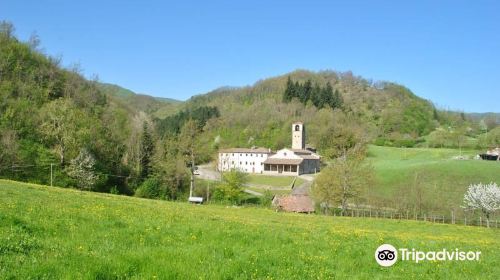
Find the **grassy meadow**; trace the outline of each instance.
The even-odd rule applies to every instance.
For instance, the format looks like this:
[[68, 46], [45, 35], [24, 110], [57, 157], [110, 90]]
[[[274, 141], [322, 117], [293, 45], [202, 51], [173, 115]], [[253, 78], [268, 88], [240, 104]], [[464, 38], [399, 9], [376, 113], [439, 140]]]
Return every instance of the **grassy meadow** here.
[[295, 186], [300, 186], [304, 181], [303, 179], [290, 176], [274, 176], [255, 174], [248, 174], [248, 184], [256, 186], [273, 187], [290, 188], [295, 178], [296, 178]]
[[460, 154], [460, 150], [456, 149], [424, 148], [398, 148], [375, 146], [369, 146], [368, 158], [374, 167], [377, 181], [376, 185], [369, 189], [372, 200], [384, 202], [393, 207], [399, 207], [398, 203], [403, 203], [409, 200], [416, 200], [416, 187], [428, 212], [442, 213], [449, 216], [451, 209], [459, 210], [463, 200], [463, 196], [468, 186], [472, 183], [484, 183], [495, 182], [500, 183], [500, 162], [477, 160], [471, 159], [482, 151], [463, 150], [461, 155], [468, 156], [469, 160], [452, 159]]
[[[186, 203], [161, 201], [57, 188], [0, 180], [0, 279], [237, 279], [399, 279], [496, 279], [500, 273], [500, 243], [498, 230], [474, 227], [381, 219], [334, 217], [280, 213], [265, 209], [229, 207], [213, 205], [190, 205]], [[479, 262], [399, 262], [389, 268], [382, 268], [374, 260], [374, 250], [383, 243], [422, 250], [455, 249], [481, 251], [483, 256]]]

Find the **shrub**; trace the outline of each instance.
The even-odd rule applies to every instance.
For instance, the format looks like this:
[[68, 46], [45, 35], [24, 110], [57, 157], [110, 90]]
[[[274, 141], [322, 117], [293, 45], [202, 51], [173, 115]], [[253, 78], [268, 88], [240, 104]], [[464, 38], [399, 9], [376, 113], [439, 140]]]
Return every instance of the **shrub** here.
[[165, 191], [160, 182], [157, 178], [153, 177], [149, 177], [151, 178], [146, 179], [135, 192], [135, 196], [145, 198], [164, 198], [165, 196]]

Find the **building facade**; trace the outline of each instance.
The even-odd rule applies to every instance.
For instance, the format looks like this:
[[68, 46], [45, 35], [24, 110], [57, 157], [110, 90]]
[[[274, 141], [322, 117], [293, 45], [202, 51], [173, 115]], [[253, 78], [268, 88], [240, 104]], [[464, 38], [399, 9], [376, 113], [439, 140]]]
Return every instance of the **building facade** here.
[[218, 164], [218, 171], [229, 171], [233, 169], [243, 172], [250, 173], [263, 173], [264, 169], [264, 162], [272, 153], [270, 149], [262, 148], [233, 148], [219, 151]]
[[320, 156], [316, 154], [313, 150], [306, 149], [305, 132], [305, 128], [303, 122], [296, 122], [292, 124], [292, 149], [286, 148], [273, 153], [270, 149], [262, 148], [236, 148], [219, 151], [218, 162], [218, 171], [228, 171], [235, 169], [242, 172], [275, 175], [284, 175], [295, 176], [303, 174], [308, 174], [320, 172]]
[[264, 161], [264, 174], [286, 175], [295, 176], [303, 174], [312, 174], [316, 173], [320, 171], [320, 157], [316, 154], [311, 151], [307, 150], [297, 149], [286, 149], [286, 148], [276, 152], [274, 155], [270, 155], [266, 161]]

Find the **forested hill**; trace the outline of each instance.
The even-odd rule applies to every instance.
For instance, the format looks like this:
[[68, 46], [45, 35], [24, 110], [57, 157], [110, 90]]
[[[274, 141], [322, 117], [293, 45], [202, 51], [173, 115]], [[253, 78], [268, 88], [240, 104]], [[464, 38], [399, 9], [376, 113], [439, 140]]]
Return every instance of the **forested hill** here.
[[[306, 122], [309, 143], [317, 147], [320, 151], [335, 154], [332, 142], [338, 136], [355, 132], [370, 140], [380, 137], [397, 140], [414, 140], [431, 132], [437, 125], [438, 114], [431, 102], [418, 97], [405, 87], [394, 83], [376, 82], [355, 76], [349, 72], [343, 73], [331, 71], [314, 72], [299, 70], [284, 75], [260, 81], [251, 86], [238, 88], [221, 88], [207, 94], [193, 97], [185, 105], [188, 109], [203, 106], [217, 107], [220, 112], [220, 118], [208, 122], [205, 132], [212, 140], [217, 140], [216, 146], [263, 146], [275, 149], [290, 145], [290, 129], [292, 121], [299, 120]], [[314, 99], [314, 91], [320, 92], [330, 86], [332, 93], [339, 95], [342, 104], [337, 106], [323, 105], [318, 107]], [[295, 86], [299, 85], [299, 95], [309, 92], [310, 97], [286, 98], [284, 95], [290, 82]]]
[[98, 83], [97, 85], [100, 90], [111, 98], [136, 111], [142, 111], [156, 118], [162, 119], [176, 112], [180, 106], [182, 102], [174, 99], [154, 97], [144, 94], [139, 94], [117, 85], [106, 83]]
[[[54, 184], [61, 186], [78, 186], [99, 191], [115, 191], [125, 193], [133, 193], [133, 189], [143, 178], [141, 166], [150, 165], [150, 160], [143, 161], [144, 149], [151, 155], [156, 139], [151, 118], [147, 113], [157, 113], [166, 107], [167, 111], [176, 106], [171, 103], [133, 94], [125, 98], [110, 93], [114, 88], [84, 78], [76, 71], [61, 68], [59, 60], [40, 53], [33, 42], [21, 42], [13, 35], [14, 29], [10, 23], [0, 22], [0, 177], [48, 184], [50, 179], [50, 166], [53, 165], [54, 177]], [[71, 169], [79, 165], [92, 170], [95, 176], [90, 177], [91, 182], [82, 181], [77, 170]], [[150, 147], [145, 148], [142, 140], [144, 134], [151, 139]]]

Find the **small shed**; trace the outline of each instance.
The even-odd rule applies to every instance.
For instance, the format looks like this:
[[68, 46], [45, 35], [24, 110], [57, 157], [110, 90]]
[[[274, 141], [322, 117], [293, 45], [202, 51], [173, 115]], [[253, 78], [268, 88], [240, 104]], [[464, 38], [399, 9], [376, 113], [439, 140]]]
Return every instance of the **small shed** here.
[[315, 211], [314, 204], [312, 200], [308, 195], [304, 194], [292, 194], [294, 195], [275, 196], [273, 200], [273, 205], [276, 209], [278, 211], [292, 212], [299, 213], [312, 213]]

